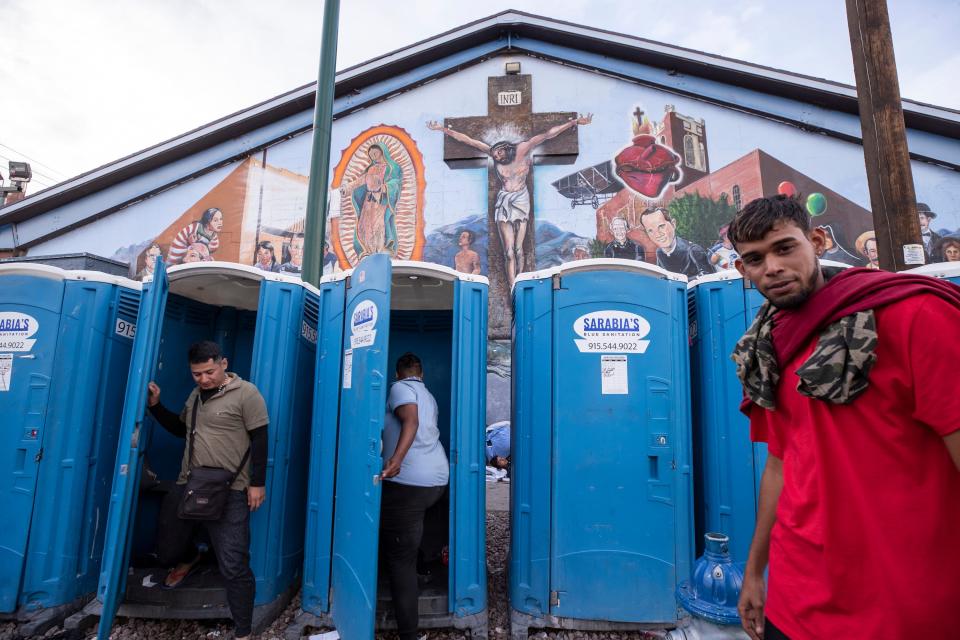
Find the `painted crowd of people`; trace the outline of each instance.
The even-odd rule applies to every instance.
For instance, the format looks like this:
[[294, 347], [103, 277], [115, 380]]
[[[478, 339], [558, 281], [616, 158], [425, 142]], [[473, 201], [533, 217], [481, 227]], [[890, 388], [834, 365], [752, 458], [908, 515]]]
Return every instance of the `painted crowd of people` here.
[[[224, 215], [221, 209], [213, 207], [204, 211], [199, 219], [181, 228], [170, 243], [166, 255], [158, 242], [151, 243], [143, 253], [142, 267], [137, 274], [138, 280], [152, 276], [157, 258], [161, 257], [169, 265], [185, 264], [217, 260], [216, 252], [221, 248], [221, 234], [224, 224]], [[257, 243], [252, 266], [264, 271], [293, 274], [301, 274], [305, 237], [301, 232], [284, 233], [284, 240], [279, 258], [274, 242], [270, 240], [262, 240]]]
[[[739, 255], [728, 236], [729, 224], [719, 228], [717, 242], [708, 249], [678, 236], [675, 222], [666, 208], [656, 207], [644, 211], [640, 216], [640, 223], [644, 232], [656, 246], [655, 263], [664, 269], [694, 278], [717, 271], [733, 269]], [[845, 248], [838, 240], [832, 225], [820, 225], [824, 232], [824, 259], [855, 266], [880, 269], [878, 243], [874, 229], [859, 234], [854, 243], [855, 254]], [[949, 262], [960, 262], [960, 231], [941, 235], [932, 229], [932, 222], [938, 216], [926, 203], [918, 202], [917, 207], [926, 263]], [[624, 217], [616, 217], [609, 221], [609, 229], [614, 238], [604, 247], [603, 257], [636, 260], [647, 259], [644, 249], [628, 237], [631, 227]], [[573, 259], [583, 259], [590, 256], [584, 251], [578, 256], [575, 249]]]
[[[739, 255], [728, 237], [729, 224], [721, 226], [715, 243], [707, 249], [677, 234], [676, 223], [666, 207], [654, 207], [644, 211], [639, 218], [639, 226], [657, 248], [651, 256], [627, 235], [633, 230], [626, 219], [618, 216], [609, 221], [609, 230], [614, 238], [603, 247], [602, 257], [653, 262], [664, 269], [694, 278], [721, 270], [732, 269]], [[221, 245], [220, 235], [224, 225], [224, 214], [218, 207], [205, 210], [197, 220], [184, 226], [172, 240], [165, 256], [159, 243], [154, 242], [144, 251], [140, 279], [152, 275], [156, 258], [161, 255], [169, 265], [215, 260]], [[301, 274], [305, 237], [302, 232], [284, 233], [282, 245], [278, 248], [274, 240], [261, 240], [257, 243], [252, 266], [267, 272]], [[849, 251], [839, 242], [832, 225], [822, 225], [825, 233], [825, 248], [823, 258], [851, 265], [879, 269], [878, 242], [874, 230], [861, 233], [854, 242], [853, 251]], [[925, 203], [917, 202], [917, 208], [926, 262], [960, 262], [960, 231], [947, 234], [935, 232], [932, 225], [938, 214]], [[459, 272], [481, 274], [481, 259], [474, 247], [476, 232], [463, 228], [455, 239], [459, 250], [455, 255], [452, 266]], [[585, 240], [571, 249], [573, 261], [593, 256]], [[324, 274], [336, 259], [327, 244], [324, 260]], [[367, 193], [369, 186], [365, 183], [346, 190], [352, 193]], [[378, 162], [373, 159], [371, 168]]]

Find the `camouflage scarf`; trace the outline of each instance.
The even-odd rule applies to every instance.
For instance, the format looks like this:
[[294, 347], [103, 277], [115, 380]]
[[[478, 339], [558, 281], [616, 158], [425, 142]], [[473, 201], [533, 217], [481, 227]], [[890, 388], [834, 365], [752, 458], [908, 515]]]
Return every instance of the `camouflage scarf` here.
[[776, 388], [779, 381], [781, 363], [790, 363], [816, 336], [818, 345], [797, 371], [799, 378], [798, 391], [806, 396], [837, 404], [852, 403], [868, 387], [868, 376], [876, 358], [875, 351], [878, 343], [875, 310], [918, 295], [935, 295], [960, 310], [960, 288], [948, 281], [910, 273], [894, 273], [863, 268], [834, 269], [822, 267], [826, 284], [805, 302], [801, 310], [778, 310], [768, 303], [764, 304], [752, 326], [739, 342], [732, 356], [737, 365], [737, 373], [744, 387], [744, 399], [739, 408], [748, 415], [753, 403], [770, 410], [775, 408]]
[[[796, 372], [800, 379], [797, 389], [802, 395], [836, 404], [849, 404], [867, 389], [869, 373], [876, 359], [877, 334], [875, 317], [872, 308], [842, 317], [829, 325], [821, 332], [813, 352]], [[774, 314], [775, 308], [765, 301], [751, 326], [738, 342], [731, 356], [737, 367], [737, 373], [748, 399], [767, 410], [775, 410], [776, 389], [780, 379], [780, 367], [773, 341]]]

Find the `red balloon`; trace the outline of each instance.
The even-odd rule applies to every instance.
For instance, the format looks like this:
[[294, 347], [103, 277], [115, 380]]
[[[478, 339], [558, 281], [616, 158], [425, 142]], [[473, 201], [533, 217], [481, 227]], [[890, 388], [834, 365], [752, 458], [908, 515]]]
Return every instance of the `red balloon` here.
[[778, 186], [778, 194], [784, 195], [789, 197], [793, 197], [797, 194], [797, 190], [794, 184], [788, 181], [782, 181]]

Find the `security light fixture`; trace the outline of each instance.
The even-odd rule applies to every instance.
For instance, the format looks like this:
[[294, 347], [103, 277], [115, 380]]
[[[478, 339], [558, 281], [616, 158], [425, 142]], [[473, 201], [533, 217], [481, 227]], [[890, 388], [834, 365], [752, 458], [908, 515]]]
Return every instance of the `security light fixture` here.
[[515, 61], [511, 62], [505, 62], [505, 75], [515, 75], [520, 74], [521, 70], [521, 63]]
[[29, 163], [14, 161], [9, 161], [9, 178], [12, 183], [25, 183], [30, 181], [32, 177], [32, 171]]
[[0, 206], [7, 204], [11, 204], [23, 198], [27, 183], [32, 179], [32, 171], [29, 164], [25, 162], [10, 161], [8, 175], [10, 186], [3, 186], [3, 177], [0, 173]]

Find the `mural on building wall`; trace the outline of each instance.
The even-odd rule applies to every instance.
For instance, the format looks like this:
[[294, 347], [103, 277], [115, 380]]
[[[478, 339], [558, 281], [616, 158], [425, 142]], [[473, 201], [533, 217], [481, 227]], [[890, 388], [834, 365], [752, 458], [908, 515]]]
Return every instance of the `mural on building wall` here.
[[132, 250], [135, 273], [141, 279], [152, 274], [156, 258], [159, 254], [168, 265], [214, 260], [240, 262], [246, 201], [248, 194], [248, 176], [257, 162], [251, 158], [240, 163], [229, 175], [197, 201], [193, 202], [156, 237], [138, 241], [135, 245], [120, 250]]
[[511, 323], [510, 294], [512, 284], [518, 274], [536, 268], [537, 234], [538, 229], [534, 209], [534, 164], [567, 164], [574, 161], [578, 152], [577, 127], [591, 124], [592, 114], [582, 115], [572, 112], [535, 113], [532, 104], [532, 75], [488, 76], [487, 83], [487, 115], [444, 119], [444, 123], [429, 121], [426, 128], [444, 134], [444, 160], [451, 169], [486, 167], [488, 176], [488, 238], [488, 271], [491, 288], [489, 302], [491, 336], [509, 337]]
[[[425, 90], [436, 92], [425, 99], [416, 91], [340, 120], [334, 128], [340, 160], [331, 172], [330, 210], [324, 259], [324, 273], [352, 267], [364, 255], [384, 251], [400, 259], [420, 259], [491, 278], [489, 331], [492, 339], [507, 339], [510, 329], [510, 285], [519, 273], [587, 258], [606, 257], [645, 261], [692, 277], [732, 267], [737, 256], [725, 228], [737, 209], [756, 197], [780, 193], [801, 199], [814, 224], [824, 227], [831, 242], [826, 257], [855, 265], [878, 266], [878, 245], [869, 211], [855, 201], [868, 202], [858, 147], [812, 136], [743, 114], [571, 70], [550, 71], [548, 63], [537, 62], [529, 75], [491, 75], [487, 70], [456, 75]], [[189, 202], [150, 211], [150, 218], [164, 220], [164, 227], [115, 250], [117, 259], [135, 259], [134, 274], [148, 276], [158, 253], [170, 264], [200, 260], [226, 260], [292, 274], [300, 273], [304, 248], [304, 215], [308, 188], [309, 134], [264, 149], [237, 164], [205, 192], [191, 196]], [[927, 260], [960, 260], [960, 219], [941, 206], [918, 205]], [[539, 112], [533, 102], [534, 75], [548, 87], [572, 73], [581, 74], [574, 94], [546, 92], [549, 108]], [[958, 189], [949, 177], [926, 183], [918, 176], [917, 189], [922, 199], [925, 189]], [[396, 125], [383, 124], [386, 114], [399, 119]], [[568, 105], [584, 112], [551, 110]], [[133, 206], [150, 208], [153, 197]], [[455, 117], [443, 112], [455, 103]], [[666, 100], [680, 100], [680, 109]]]
[[342, 153], [331, 184], [334, 194], [330, 213], [333, 249], [343, 270], [354, 266], [364, 257], [378, 253], [388, 253], [396, 259], [417, 260], [422, 258], [424, 243], [424, 193], [426, 185], [422, 155], [413, 139], [402, 128], [380, 124], [359, 134]]
[[[266, 149], [259, 158], [248, 158], [178, 217], [158, 236], [118, 250], [115, 256], [135, 255], [137, 277], [142, 278], [152, 274], [153, 262], [159, 253], [169, 266], [188, 262], [220, 260], [250, 265], [265, 271], [296, 275], [301, 274], [305, 239], [304, 229], [309, 177], [286, 168], [264, 163], [270, 152]], [[385, 251], [398, 259], [422, 259], [424, 243], [424, 190], [426, 186], [422, 156], [413, 140], [402, 128], [380, 125], [361, 132], [344, 152], [335, 171], [323, 262], [324, 275], [353, 266], [364, 256]]]
[[[726, 235], [726, 225], [739, 207], [756, 197], [778, 193], [801, 198], [814, 223], [826, 229], [830, 245], [826, 257], [853, 265], [878, 266], [877, 242], [868, 210], [775, 156], [792, 157], [790, 149], [765, 136], [731, 136], [728, 127], [718, 129], [726, 163], [715, 170], [711, 165], [711, 131], [696, 109], [715, 114], [715, 106], [687, 103], [688, 114], [650, 98], [605, 103], [598, 121], [576, 112], [536, 112], [532, 103], [533, 75], [487, 76], [485, 116], [416, 119], [416, 109], [401, 125], [366, 124], [358, 114], [346, 120], [359, 133], [347, 138], [332, 176], [324, 273], [352, 267], [362, 256], [384, 251], [400, 259], [420, 259], [487, 276], [491, 279], [490, 336], [506, 338], [510, 324], [510, 285], [519, 273], [579, 259], [602, 257], [642, 260], [692, 277], [732, 267], [737, 255]], [[131, 268], [138, 277], [149, 276], [155, 256], [162, 255], [168, 264], [210, 260], [236, 261], [270, 271], [299, 274], [303, 258], [309, 139], [305, 136], [262, 151], [236, 165], [225, 178], [178, 211], [169, 212], [165, 229], [115, 250], [115, 257], [135, 261]], [[918, 207], [927, 260], [960, 260], [960, 234], [939, 224], [938, 212], [921, 202]], [[479, 215], [473, 192], [468, 203], [448, 184], [462, 184], [463, 168], [486, 168], [486, 216]], [[426, 202], [428, 165], [439, 195], [430, 205]], [[432, 138], [424, 156], [410, 131]], [[539, 182], [553, 195], [536, 195], [534, 186], [541, 171], [550, 177]], [[572, 164], [583, 161], [569, 171], [537, 166]], [[775, 152], [749, 146], [760, 139]], [[748, 152], [731, 155], [742, 139]], [[589, 140], [591, 152], [580, 157], [584, 140]]]
[[427, 236], [423, 257], [424, 261], [444, 265], [465, 273], [488, 275], [488, 234], [486, 217], [474, 215], [463, 218], [437, 228]]
[[[865, 234], [871, 231], [872, 219], [868, 211], [758, 148], [715, 171], [710, 171], [706, 121], [679, 114], [672, 105], [665, 105], [663, 121], [652, 124], [641, 107], [632, 109], [633, 144], [619, 151], [608, 163], [589, 166], [552, 184], [560, 194], [571, 199], [571, 207], [592, 206], [596, 211], [597, 235], [590, 255], [643, 260], [692, 278], [719, 270], [733, 268], [737, 255], [726, 234], [727, 225], [739, 208], [757, 197], [781, 194], [801, 199], [815, 224], [826, 229], [830, 246], [824, 257], [857, 266], [875, 263], [876, 240], [867, 243]], [[610, 169], [621, 187], [617, 191]]]
[[[732, 267], [737, 256], [725, 228], [737, 210], [756, 197], [782, 194], [799, 198], [816, 223], [830, 235], [830, 259], [878, 267], [878, 245], [872, 222], [861, 147], [732, 109], [543, 60], [514, 55], [522, 60], [526, 74], [503, 75], [503, 57], [487, 60], [337, 119], [331, 133], [337, 166], [331, 170], [330, 211], [324, 251], [324, 274], [354, 266], [362, 255], [383, 251], [401, 259], [419, 259], [490, 277], [489, 421], [509, 418], [510, 285], [517, 274], [582, 259], [606, 257], [643, 261], [694, 276]], [[30, 250], [48, 254], [86, 251], [131, 262], [131, 273], [148, 276], [158, 254], [171, 264], [196, 260], [224, 260], [294, 274], [301, 270], [307, 193], [312, 135], [308, 130], [253, 153], [247, 158], [196, 177]], [[945, 167], [913, 161], [919, 218], [927, 260], [960, 260], [960, 174]]]

